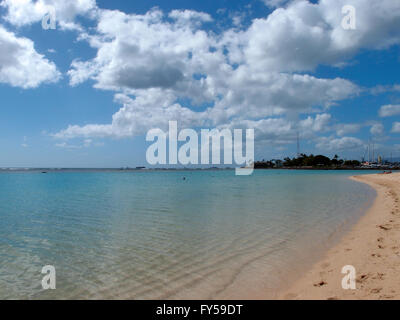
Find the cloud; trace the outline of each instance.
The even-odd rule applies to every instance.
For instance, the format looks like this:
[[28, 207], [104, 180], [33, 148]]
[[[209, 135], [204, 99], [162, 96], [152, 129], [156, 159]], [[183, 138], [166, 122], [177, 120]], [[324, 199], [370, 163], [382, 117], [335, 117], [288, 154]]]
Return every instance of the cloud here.
[[199, 12], [190, 10], [174, 10], [170, 12], [168, 16], [173, 19], [174, 19], [179, 23], [177, 24], [181, 24], [185, 25], [189, 23], [193, 23], [199, 26], [203, 23], [206, 22], [211, 22], [213, 21], [212, 17], [208, 14], [203, 12]]
[[[287, 7], [277, 9], [265, 19], [255, 19], [249, 29], [241, 35], [242, 43], [244, 47], [244, 61], [259, 69], [266, 71], [276, 70], [283, 71], [303, 71], [314, 70], [319, 64], [341, 65], [361, 49], [383, 49], [400, 42], [400, 35], [397, 31], [400, 26], [400, 1], [383, 0], [378, 3], [367, 0], [322, 0], [315, 4], [305, 0], [291, 2]], [[341, 24], [343, 17], [341, 9], [345, 5], [351, 5], [356, 8], [357, 30], [344, 30]]]
[[375, 121], [367, 121], [363, 123], [361, 123], [339, 124], [335, 125], [336, 134], [340, 137], [350, 134], [358, 133], [363, 127], [370, 127], [370, 133], [377, 138], [383, 138], [384, 131], [384, 127], [383, 124]]
[[89, 79], [95, 80], [97, 88], [116, 91], [155, 88], [173, 89], [187, 91], [194, 85], [193, 77], [196, 61], [197, 56], [207, 55], [208, 47], [212, 45], [212, 41], [204, 31], [198, 30], [198, 24], [193, 24], [192, 19], [201, 22], [208, 21], [208, 15], [191, 11], [172, 11], [170, 15], [174, 21], [167, 21], [165, 15], [159, 10], [154, 9], [143, 15], [129, 15], [119, 11], [102, 10], [99, 16], [99, 22], [97, 28], [97, 35], [93, 36], [86, 35], [86, 39], [93, 47], [98, 49], [97, 55], [93, 60], [84, 62], [80, 61], [74, 61], [69, 72], [71, 85], [76, 85]]
[[359, 124], [354, 123], [352, 124], [340, 124], [336, 125], [336, 132], [338, 136], [344, 136], [351, 133], [355, 133], [359, 132], [362, 126], [363, 125]]
[[90, 124], [82, 126], [72, 125], [65, 129], [53, 135], [56, 139], [70, 139], [80, 137], [84, 138], [97, 137], [104, 137], [121, 138], [133, 136], [146, 133], [150, 128], [160, 128], [166, 131], [168, 124], [168, 120], [173, 120], [178, 121], [179, 125], [183, 127], [187, 127], [200, 126], [206, 124], [207, 116], [207, 112], [195, 112], [183, 107], [179, 104], [174, 102], [174, 97], [172, 94], [166, 95], [161, 89], [154, 89], [144, 91], [133, 99], [125, 95], [116, 95], [116, 102], [122, 103], [123, 107], [119, 111], [113, 115], [112, 124]]
[[74, 144], [69, 144], [66, 142], [57, 143], [54, 145], [58, 148], [69, 149], [79, 149], [88, 148], [92, 146], [92, 145], [97, 146], [101, 146], [104, 144], [102, 143], [93, 143], [93, 140], [91, 139], [84, 139], [81, 144], [77, 144], [73, 145]]
[[87, 15], [93, 17], [97, 8], [95, 0], [35, 0], [3, 0], [0, 5], [5, 8], [7, 12], [4, 18], [7, 22], [19, 27], [26, 25], [30, 25], [34, 23], [41, 22], [44, 16], [49, 13], [49, 8], [52, 7], [55, 9], [57, 22], [61, 29], [70, 30], [82, 30], [81, 26], [74, 21], [77, 16]]
[[0, 25], [0, 82], [8, 84], [15, 87], [21, 87], [25, 89], [38, 87], [41, 83], [48, 83], [57, 82], [61, 76], [54, 63], [49, 61], [42, 55], [37, 52], [34, 47], [34, 43], [29, 39], [21, 37], [17, 37], [14, 33], [7, 31], [4, 27]]
[[263, 0], [261, 1], [265, 3], [264, 4], [270, 8], [277, 8], [286, 5], [291, 0]]
[[[228, 126], [233, 123], [245, 123], [256, 125], [265, 121], [269, 124], [280, 123], [273, 117], [296, 119], [302, 114], [323, 113], [344, 100], [357, 96], [363, 90], [352, 82], [342, 78], [322, 79], [307, 73], [322, 64], [337, 66], [345, 64], [361, 49], [381, 50], [400, 43], [400, 36], [397, 31], [400, 24], [400, 3], [384, 0], [377, 4], [364, 0], [322, 0], [315, 4], [304, 0], [297, 0], [277, 9], [264, 18], [254, 19], [247, 29], [237, 28], [228, 29], [218, 35], [203, 28], [203, 24], [211, 21], [211, 17], [204, 13], [187, 10], [175, 10], [167, 14], [156, 8], [143, 15], [129, 14], [116, 10], [97, 10], [97, 26], [89, 33], [82, 33], [79, 37], [97, 51], [92, 59], [74, 61], [68, 73], [71, 85], [75, 86], [89, 80], [94, 81], [94, 88], [115, 91], [117, 99], [124, 96], [121, 109], [115, 113], [108, 124], [71, 125], [53, 136], [60, 138], [89, 137], [127, 137], [145, 133], [151, 128], [165, 126], [169, 120], [178, 120], [185, 126], [195, 127], [199, 125]], [[342, 16], [342, 5], [354, 5], [357, 10], [357, 30], [344, 30], [341, 24]], [[353, 124], [335, 128], [342, 140], [347, 134], [358, 132], [360, 125]]]
[[27, 144], [27, 140], [28, 140], [26, 136], [24, 136], [23, 139], [23, 143], [20, 145], [24, 148], [26, 148], [30, 146]]
[[395, 133], [400, 133], [400, 122], [395, 122], [393, 123], [392, 132]]
[[379, 110], [379, 116], [382, 117], [389, 117], [397, 115], [400, 115], [400, 105], [383, 105]]
[[370, 89], [370, 93], [374, 95], [378, 95], [389, 92], [399, 92], [400, 90], [400, 86], [399, 84], [395, 84], [393, 85], [378, 85]]
[[[264, 86], [258, 86], [250, 81], [242, 81], [232, 78], [227, 81], [229, 87], [221, 99], [217, 100], [215, 104], [203, 111], [193, 110], [176, 101], [176, 96], [173, 92], [166, 93], [162, 88], [156, 88], [137, 91], [135, 99], [123, 94], [116, 94], [116, 101], [124, 106], [113, 115], [111, 124], [91, 124], [83, 126], [72, 125], [54, 135], [56, 138], [67, 139], [78, 137], [111, 137], [120, 138], [144, 134], [152, 128], [165, 128], [170, 120], [178, 121], [180, 125], [187, 127], [212, 126], [224, 126], [241, 123], [246, 120], [254, 119], [246, 124], [258, 125], [263, 122], [260, 119], [273, 115], [283, 115], [286, 109], [297, 111], [312, 111], [312, 106], [327, 104], [327, 107], [335, 99], [342, 98], [351, 93], [353, 86], [349, 83], [341, 79], [331, 80], [318, 79], [307, 76], [300, 76], [280, 75], [275, 82], [273, 77], [265, 82]], [[331, 116], [327, 114], [319, 114], [315, 118], [309, 117], [299, 123], [303, 129], [325, 132], [328, 126]], [[267, 124], [274, 123], [276, 120], [267, 119]], [[343, 91], [338, 89], [343, 84]], [[240, 87], [240, 83], [247, 84]], [[291, 92], [285, 93], [288, 88]]]
[[207, 83], [214, 86], [213, 91], [218, 93], [222, 98], [217, 101], [214, 109], [215, 119], [226, 120], [233, 116], [238, 117], [259, 118], [277, 115], [313, 112], [324, 110], [335, 104], [338, 101], [346, 99], [356, 95], [359, 91], [358, 87], [349, 81], [340, 78], [332, 79], [320, 79], [312, 76], [282, 73], [267, 73], [252, 71], [246, 66], [242, 66], [223, 77], [215, 76], [211, 76], [207, 79]]
[[383, 124], [379, 123], [378, 123], [371, 125], [370, 133], [375, 136], [382, 136], [384, 132], [384, 128]]
[[234, 121], [228, 125], [222, 127], [224, 128], [235, 129], [239, 128], [246, 129], [250, 128], [255, 130], [255, 137], [258, 142], [265, 143], [270, 145], [279, 146], [296, 142], [298, 133], [301, 139], [315, 139], [322, 133], [329, 130], [332, 115], [324, 113], [322, 114], [318, 114], [313, 117], [309, 115], [306, 119], [300, 120], [289, 120], [286, 118], [270, 118], [258, 120], [240, 120]]
[[330, 130], [331, 115], [329, 114], [324, 113], [322, 114], [317, 114], [314, 119], [310, 116], [307, 117], [307, 119], [300, 121], [300, 129], [302, 133], [309, 131], [316, 133], [320, 133], [325, 132]]
[[61, 143], [58, 143], [54, 145], [58, 148], [71, 149], [78, 149], [82, 148], [82, 146], [72, 145], [68, 144], [65, 142]]
[[320, 137], [317, 142], [316, 147], [324, 150], [328, 150], [332, 151], [337, 150], [348, 150], [360, 148], [365, 145], [364, 144], [360, 139], [353, 137], [344, 137], [338, 138], [324, 137]]
[[[74, 124], [58, 134], [62, 136], [111, 136], [122, 137], [143, 133], [157, 125], [179, 119], [192, 126], [199, 123], [198, 119], [216, 126], [229, 124], [235, 119], [251, 119], [255, 120], [276, 115], [295, 114], [305, 112], [319, 112], [333, 106], [339, 101], [353, 97], [360, 92], [358, 86], [345, 79], [320, 79], [310, 75], [260, 70], [255, 69], [251, 64], [231, 65], [229, 55], [225, 54], [228, 36], [219, 37], [199, 29], [200, 25], [187, 22], [194, 17], [201, 17], [201, 22], [210, 20], [202, 14], [196, 15], [192, 12], [183, 11], [174, 11], [167, 16], [177, 18], [172, 23], [160, 10], [154, 9], [143, 15], [126, 14], [119, 11], [102, 10], [99, 14], [99, 20], [95, 35], [86, 35], [81, 37], [97, 50], [96, 58], [86, 61], [74, 61], [69, 72], [71, 86], [75, 86], [90, 79], [94, 81], [96, 88], [121, 92], [127, 96], [136, 97], [115, 114], [111, 124], [92, 124], [81, 127]], [[147, 103], [148, 97], [155, 93], [162, 98], [156, 100], [159, 105]], [[198, 112], [192, 108], [205, 103], [212, 106], [204, 112]], [[176, 110], [190, 118], [185, 121], [182, 116], [177, 117]], [[164, 119], [151, 115], [155, 113], [164, 114]], [[142, 102], [146, 105], [146, 110], [141, 106]], [[181, 100], [191, 102], [183, 104]]]

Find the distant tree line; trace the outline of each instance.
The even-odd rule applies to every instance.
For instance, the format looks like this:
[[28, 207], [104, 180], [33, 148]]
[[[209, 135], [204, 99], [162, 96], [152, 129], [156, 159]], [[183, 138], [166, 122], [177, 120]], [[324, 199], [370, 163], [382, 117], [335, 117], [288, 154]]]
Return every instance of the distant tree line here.
[[353, 167], [358, 167], [362, 164], [357, 160], [347, 160], [339, 159], [339, 155], [336, 155], [331, 159], [323, 155], [312, 155], [301, 154], [300, 156], [293, 158], [286, 157], [283, 161], [281, 160], [270, 160], [266, 161], [264, 160], [255, 162], [255, 168], [275, 168], [284, 167], [289, 168], [293, 167], [297, 168], [299, 167], [316, 168], [321, 167], [325, 168], [330, 167], [328, 168]]

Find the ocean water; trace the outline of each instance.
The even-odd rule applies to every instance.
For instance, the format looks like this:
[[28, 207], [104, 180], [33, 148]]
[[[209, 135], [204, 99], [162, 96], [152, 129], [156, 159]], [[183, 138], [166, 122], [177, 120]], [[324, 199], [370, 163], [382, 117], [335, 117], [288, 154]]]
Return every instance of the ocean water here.
[[[226, 299], [271, 298], [282, 288], [298, 277], [362, 215], [374, 199], [375, 193], [369, 186], [349, 180], [349, 176], [360, 172], [260, 170], [248, 177], [236, 177], [233, 171], [78, 172], [24, 173], [0, 173], [0, 299]], [[44, 265], [53, 265], [56, 270], [56, 290], [43, 290], [41, 283], [44, 276], [41, 272]]]

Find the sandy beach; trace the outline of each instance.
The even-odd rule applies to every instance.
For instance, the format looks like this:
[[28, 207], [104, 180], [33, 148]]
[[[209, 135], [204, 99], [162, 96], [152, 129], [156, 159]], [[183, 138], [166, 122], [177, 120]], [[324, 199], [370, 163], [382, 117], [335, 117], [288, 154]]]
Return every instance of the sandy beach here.
[[[377, 197], [373, 205], [354, 227], [350, 232], [346, 234], [339, 244], [328, 251], [321, 261], [316, 264], [298, 281], [281, 295], [279, 299], [312, 300], [310, 299], [326, 300], [383, 299], [400, 299], [400, 282], [399, 278], [400, 262], [400, 172], [391, 174], [378, 174], [358, 176], [350, 178], [368, 184], [377, 191]], [[342, 280], [346, 275], [341, 273], [342, 268], [347, 265], [355, 266], [356, 274], [356, 289], [343, 290], [342, 285]]]

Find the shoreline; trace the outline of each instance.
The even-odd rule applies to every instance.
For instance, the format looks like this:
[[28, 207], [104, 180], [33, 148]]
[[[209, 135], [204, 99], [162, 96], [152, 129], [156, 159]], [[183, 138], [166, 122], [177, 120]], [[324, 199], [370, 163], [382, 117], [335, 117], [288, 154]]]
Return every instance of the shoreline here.
[[[278, 297], [279, 300], [347, 300], [370, 299], [400, 299], [400, 284], [397, 279], [400, 268], [400, 207], [399, 203], [400, 191], [400, 173], [393, 173], [389, 175], [377, 174], [354, 176], [350, 179], [367, 184], [377, 191], [377, 195], [373, 204], [354, 226], [344, 236], [337, 245], [327, 251], [325, 255], [305, 274]], [[342, 268], [347, 265], [354, 266], [356, 271], [356, 290], [344, 290], [341, 283], [345, 274], [341, 274]]]

